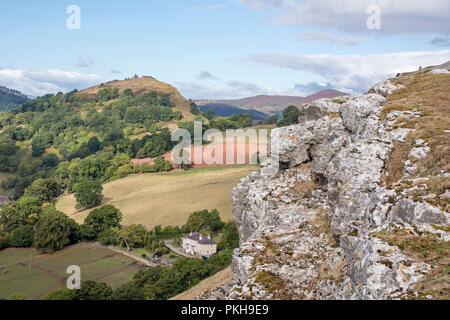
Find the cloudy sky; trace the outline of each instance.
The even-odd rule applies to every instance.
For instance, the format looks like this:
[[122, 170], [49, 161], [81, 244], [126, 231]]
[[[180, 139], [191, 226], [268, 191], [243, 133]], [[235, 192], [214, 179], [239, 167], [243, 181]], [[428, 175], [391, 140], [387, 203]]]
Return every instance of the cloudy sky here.
[[[150, 75], [174, 85], [188, 98], [238, 98], [260, 94], [307, 95], [324, 88], [332, 88], [352, 93], [363, 92], [376, 82], [400, 72], [416, 70], [420, 66], [440, 64], [450, 59], [450, 1], [446, 0], [158, 0], [70, 0], [16, 0], [0, 2], [0, 27], [2, 34], [0, 45], [0, 85], [16, 89], [33, 96], [85, 88], [109, 80], [120, 79], [134, 75]], [[80, 28], [73, 29], [77, 21], [76, 11], [67, 9], [74, 4], [80, 9]]]

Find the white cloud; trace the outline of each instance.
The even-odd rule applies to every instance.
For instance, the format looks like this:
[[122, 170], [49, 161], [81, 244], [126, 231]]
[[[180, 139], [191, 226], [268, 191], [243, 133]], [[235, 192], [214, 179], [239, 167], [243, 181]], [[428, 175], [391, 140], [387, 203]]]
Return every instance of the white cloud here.
[[265, 8], [270, 7], [280, 7], [288, 4], [291, 1], [281, 0], [239, 0], [239, 3], [257, 9]]
[[195, 82], [175, 82], [174, 84], [184, 97], [194, 99], [215, 99], [219, 100], [224, 99], [236, 99], [260, 95], [280, 95], [303, 96], [307, 96], [322, 90], [332, 88], [332, 84], [328, 83], [312, 82], [304, 84], [296, 84], [290, 88], [274, 88], [264, 87], [254, 83], [250, 82], [232, 80], [224, 83], [214, 85]]
[[241, 92], [246, 92], [252, 94], [266, 94], [268, 93], [268, 89], [262, 87], [256, 84], [248, 82], [238, 81], [233, 81], [235, 80], [227, 82], [228, 86], [237, 90]]
[[354, 37], [348, 37], [338, 36], [331, 33], [320, 31], [313, 31], [311, 32], [303, 32], [299, 34], [299, 38], [302, 40], [311, 41], [322, 41], [335, 44], [354, 46], [357, 45], [363, 41], [363, 39]]
[[301, 1], [291, 0], [240, 0], [239, 3], [255, 8], [273, 7], [278, 8], [281, 12], [275, 19], [275, 23], [290, 25], [323, 27], [352, 33], [356, 32], [363, 33], [372, 32], [367, 29], [366, 22], [369, 16], [366, 11], [370, 5], [377, 5], [381, 11], [381, 30], [376, 32], [393, 33], [401, 32], [412, 33], [432, 32], [446, 34], [450, 34], [450, 1], [444, 0], [413, 1], [409, 0], [347, 0], [305, 0]]
[[332, 89], [333, 87], [331, 83], [310, 82], [305, 84], [298, 83], [294, 85], [294, 90], [295, 94], [302, 96], [307, 96], [315, 93], [322, 90], [328, 89]]
[[37, 71], [22, 69], [0, 69], [0, 85], [18, 90], [27, 95], [34, 96], [41, 96], [49, 93], [66, 92], [76, 89], [83, 89], [90, 86], [98, 84], [102, 79], [98, 76], [94, 74], [80, 74], [82, 73], [53, 69], [54, 70]]
[[75, 66], [81, 68], [93, 67], [95, 64], [95, 62], [91, 59], [88, 57], [79, 57], [77, 63], [76, 62]]
[[202, 80], [220, 80], [217, 77], [213, 76], [210, 72], [206, 71], [201, 71], [197, 77], [197, 79]]
[[426, 66], [442, 64], [450, 59], [450, 50], [444, 50], [440, 51], [404, 52], [369, 55], [333, 55], [327, 54], [296, 56], [269, 54], [257, 54], [248, 56], [250, 61], [276, 66], [276, 67], [310, 72], [321, 75], [326, 82], [330, 83], [335, 89], [344, 91], [358, 93], [366, 91], [369, 87], [375, 83], [396, 75], [397, 73], [417, 70], [419, 66]]
[[187, 9], [200, 10], [211, 11], [224, 8], [232, 2], [230, 0], [222, 1], [200, 0], [156, 0], [157, 3], [167, 6], [174, 9]]
[[429, 43], [436, 46], [445, 47], [450, 47], [450, 37], [445, 37], [447, 38], [433, 38]]
[[257, 91], [257, 85], [249, 83], [246, 85], [237, 81], [231, 81], [227, 84], [205, 85], [204, 83], [188, 82], [174, 82], [175, 87], [181, 92], [181, 94], [187, 98], [198, 99], [230, 99], [241, 98], [245, 97], [252, 96], [259, 94], [267, 93], [267, 89], [259, 87], [262, 91]]

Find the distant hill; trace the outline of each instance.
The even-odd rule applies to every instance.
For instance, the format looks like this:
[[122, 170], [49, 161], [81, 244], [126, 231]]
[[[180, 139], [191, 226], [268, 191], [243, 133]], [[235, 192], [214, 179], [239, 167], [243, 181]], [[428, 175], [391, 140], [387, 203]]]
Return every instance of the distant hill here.
[[176, 88], [169, 84], [160, 81], [150, 76], [145, 76], [141, 77], [136, 77], [123, 80], [115, 80], [82, 90], [77, 94], [82, 94], [89, 98], [93, 98], [96, 97], [99, 91], [106, 88], [118, 88], [120, 94], [126, 89], [131, 89], [136, 94], [141, 94], [153, 91], [157, 92], [159, 94], [166, 94], [170, 95], [170, 101], [174, 107], [182, 112], [183, 120], [191, 120], [195, 117], [190, 111], [190, 102], [183, 97]]
[[204, 110], [204, 106], [211, 106], [220, 105], [221, 110], [226, 110], [225, 106], [228, 105], [230, 112], [229, 116], [237, 106], [238, 109], [253, 110], [265, 114], [268, 116], [275, 114], [280, 114], [287, 106], [292, 105], [298, 106], [302, 104], [323, 98], [333, 98], [339, 96], [349, 95], [348, 94], [334, 89], [326, 89], [305, 97], [298, 96], [262, 95], [232, 100], [197, 100], [195, 101], [202, 111]]
[[270, 116], [267, 114], [254, 109], [245, 109], [234, 106], [229, 104], [221, 103], [209, 103], [198, 106], [202, 112], [209, 110], [213, 110], [216, 116], [226, 117], [230, 116], [234, 114], [251, 114], [254, 120], [268, 120]]
[[6, 111], [16, 107], [21, 104], [29, 100], [27, 96], [18, 91], [13, 89], [9, 89], [5, 87], [0, 86], [0, 111]]

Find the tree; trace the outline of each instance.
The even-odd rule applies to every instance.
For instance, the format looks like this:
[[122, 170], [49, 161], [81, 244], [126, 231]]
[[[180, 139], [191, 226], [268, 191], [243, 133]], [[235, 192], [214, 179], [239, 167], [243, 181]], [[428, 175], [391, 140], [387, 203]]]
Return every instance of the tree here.
[[124, 90], [122, 94], [122, 96], [128, 96], [133, 97], [134, 95], [133, 91], [130, 89], [128, 88]]
[[234, 222], [228, 222], [223, 229], [223, 233], [221, 241], [218, 244], [218, 249], [223, 249], [232, 250], [238, 247], [239, 245], [239, 236], [238, 231]]
[[41, 202], [37, 198], [31, 197], [22, 197], [17, 201], [13, 201], [3, 206], [0, 212], [0, 223], [5, 231], [9, 233], [21, 226], [27, 225], [35, 222], [41, 210]]
[[50, 167], [52, 168], [57, 166], [59, 162], [59, 160], [58, 156], [54, 153], [49, 153], [47, 157], [43, 160], [43, 162], [46, 167]]
[[222, 229], [224, 225], [220, 218], [219, 212], [215, 209], [211, 211], [204, 210], [192, 213], [189, 217], [186, 223], [183, 228], [186, 232], [197, 231], [197, 232], [201, 231], [205, 231], [216, 232]]
[[155, 171], [169, 171], [173, 169], [173, 165], [162, 156], [155, 158], [155, 163], [154, 165]]
[[49, 179], [36, 179], [30, 187], [25, 190], [25, 195], [37, 198], [42, 203], [51, 201], [61, 195], [63, 191], [60, 185], [56, 181]]
[[10, 247], [10, 235], [7, 233], [3, 231], [0, 231], [0, 250]]
[[118, 232], [118, 238], [121, 243], [126, 245], [126, 246], [129, 251], [131, 247], [141, 247], [145, 243], [147, 232], [144, 226], [140, 225], [132, 225], [125, 227]]
[[197, 105], [193, 102], [191, 100], [190, 105], [190, 112], [195, 115], [199, 115], [201, 111], [200, 110]]
[[110, 298], [112, 300], [144, 300], [145, 298], [144, 294], [143, 294], [141, 289], [136, 286], [132, 283], [128, 283], [121, 286], [115, 290], [112, 294]]
[[210, 109], [208, 110], [206, 110], [203, 114], [203, 116], [209, 120], [212, 120], [215, 116], [214, 110]]
[[108, 229], [104, 230], [101, 234], [98, 235], [98, 240], [101, 244], [105, 246], [112, 245], [117, 245], [119, 241], [117, 235], [118, 229], [114, 228], [110, 229]]
[[122, 219], [122, 213], [118, 209], [111, 205], [105, 205], [99, 208], [98, 208], [91, 211], [84, 221], [84, 225], [88, 226], [92, 229], [93, 233], [96, 237], [102, 233], [106, 230], [116, 227], [120, 227], [120, 223]]
[[13, 247], [21, 247], [19, 248], [31, 247], [33, 243], [34, 233], [34, 227], [31, 225], [24, 225], [17, 228], [11, 233], [10, 242], [10, 246]]
[[32, 156], [35, 157], [39, 156], [43, 153], [44, 153], [45, 149], [51, 146], [53, 142], [53, 136], [51, 132], [46, 132], [44, 133], [39, 135], [35, 135], [32, 140]]
[[168, 151], [172, 148], [171, 133], [164, 129], [161, 133], [153, 135], [146, 140], [143, 150], [147, 156], [152, 157], [156, 157], [162, 155]]
[[17, 150], [16, 145], [14, 140], [9, 137], [5, 135], [4, 135], [0, 137], [0, 154], [8, 156], [15, 154], [16, 150]]
[[278, 121], [278, 117], [275, 115], [274, 115], [270, 117], [268, 121], [270, 125], [271, 124], [276, 124]]
[[101, 183], [89, 179], [85, 179], [75, 185], [73, 189], [77, 203], [77, 208], [91, 208], [96, 206], [100, 204], [103, 198], [102, 192], [103, 188]]
[[94, 136], [90, 138], [87, 145], [88, 145], [88, 150], [89, 148], [90, 153], [94, 153], [100, 150], [101, 146], [99, 139], [98, 140], [97, 136]]
[[54, 210], [49, 210], [48, 212], [42, 213], [36, 225], [34, 240], [34, 245], [37, 250], [43, 253], [51, 253], [62, 248], [70, 243], [71, 229], [68, 220], [69, 218], [62, 212]]
[[283, 118], [278, 124], [279, 127], [286, 126], [293, 124], [298, 124], [298, 118], [299, 118], [301, 114], [297, 107], [296, 106], [290, 105], [283, 112]]
[[112, 294], [112, 290], [109, 286], [104, 283], [100, 283], [89, 280], [81, 282], [81, 288], [75, 292], [75, 300], [108, 300]]
[[76, 294], [75, 290], [71, 290], [67, 288], [61, 288], [63, 289], [58, 289], [48, 294], [41, 299], [44, 300], [54, 300], [58, 301], [69, 300], [74, 300], [76, 296]]

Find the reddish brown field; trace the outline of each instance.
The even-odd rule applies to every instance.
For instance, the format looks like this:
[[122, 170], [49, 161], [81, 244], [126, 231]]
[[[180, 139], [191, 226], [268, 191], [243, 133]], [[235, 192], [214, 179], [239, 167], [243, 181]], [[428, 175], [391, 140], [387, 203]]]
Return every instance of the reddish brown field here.
[[[229, 144], [213, 144], [200, 147], [192, 147], [188, 150], [193, 168], [205, 168], [216, 167], [239, 164], [250, 164], [252, 160], [256, 165], [255, 158], [258, 151], [261, 158], [267, 155], [267, 145], [262, 145], [243, 143], [236, 143], [232, 144], [228, 143]], [[155, 158], [145, 158], [141, 159], [133, 159], [132, 162], [138, 164], [148, 163], [153, 166]], [[172, 150], [164, 155], [164, 158], [173, 164]], [[217, 153], [218, 161], [214, 161]], [[220, 149], [222, 149], [222, 156], [220, 156]], [[201, 153], [201, 158], [196, 154]], [[230, 158], [227, 161], [227, 156]]]

